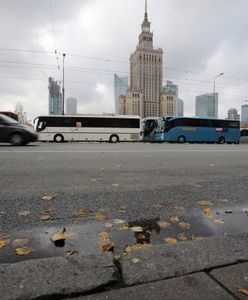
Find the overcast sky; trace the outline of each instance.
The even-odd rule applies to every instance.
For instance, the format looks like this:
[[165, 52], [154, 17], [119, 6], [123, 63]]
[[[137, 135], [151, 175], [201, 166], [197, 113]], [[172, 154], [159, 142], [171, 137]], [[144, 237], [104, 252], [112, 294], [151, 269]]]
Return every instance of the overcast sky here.
[[[129, 56], [136, 48], [144, 14], [144, 0], [4, 0], [0, 0], [0, 110], [14, 110], [16, 103], [21, 102], [29, 118], [48, 113], [48, 77], [52, 76], [58, 81], [62, 81], [62, 53], [66, 53], [65, 62], [65, 97], [76, 97], [78, 101], [78, 113], [103, 113], [114, 112], [114, 72], [121, 76], [129, 76]], [[227, 109], [234, 107], [240, 111], [240, 107], [248, 97], [248, 17], [248, 0], [148, 0], [148, 16], [154, 36], [154, 48], [161, 47], [164, 52], [164, 85], [168, 79], [179, 85], [179, 96], [184, 102], [184, 114], [190, 116], [195, 114], [195, 95], [213, 92], [213, 77], [224, 71], [224, 76], [216, 78], [216, 90], [219, 94], [219, 117], [226, 117]], [[54, 54], [57, 49], [58, 55]]]

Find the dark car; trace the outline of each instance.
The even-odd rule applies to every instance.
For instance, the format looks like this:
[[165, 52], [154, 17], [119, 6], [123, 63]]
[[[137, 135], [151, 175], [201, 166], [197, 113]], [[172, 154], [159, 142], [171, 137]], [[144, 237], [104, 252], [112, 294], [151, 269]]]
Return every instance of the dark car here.
[[0, 114], [0, 143], [10, 143], [13, 145], [26, 145], [27, 143], [36, 141], [38, 139], [38, 135], [31, 126], [26, 125], [22, 124], [17, 121], [2, 114]]

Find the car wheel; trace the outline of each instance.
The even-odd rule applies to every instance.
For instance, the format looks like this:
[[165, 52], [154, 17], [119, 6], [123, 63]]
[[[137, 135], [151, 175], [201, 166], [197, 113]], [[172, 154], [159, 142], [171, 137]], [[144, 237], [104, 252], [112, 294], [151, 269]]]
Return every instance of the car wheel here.
[[178, 142], [181, 143], [185, 143], [186, 139], [185, 136], [179, 136], [178, 138]]
[[24, 138], [23, 135], [19, 134], [20, 133], [17, 133], [13, 134], [10, 138], [10, 143], [15, 146], [25, 145], [26, 143]]
[[63, 135], [59, 134], [56, 134], [54, 137], [54, 142], [59, 143], [60, 143], [64, 142], [64, 138]]
[[119, 138], [118, 135], [111, 135], [109, 139], [109, 142], [112, 143], [118, 143], [119, 142]]
[[218, 144], [224, 144], [225, 142], [225, 138], [222, 136], [218, 138]]

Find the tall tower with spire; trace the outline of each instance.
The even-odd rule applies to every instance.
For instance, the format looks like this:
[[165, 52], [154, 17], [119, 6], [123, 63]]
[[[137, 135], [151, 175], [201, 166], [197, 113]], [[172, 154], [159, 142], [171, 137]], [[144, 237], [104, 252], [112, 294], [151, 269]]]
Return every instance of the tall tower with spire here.
[[[145, 0], [145, 10], [144, 19], [141, 25], [141, 32], [139, 36], [139, 42], [134, 52], [130, 56], [130, 87], [127, 91], [126, 96], [126, 105], [130, 114], [137, 114], [142, 117], [159, 116], [161, 115], [160, 110], [160, 96], [162, 91], [163, 73], [163, 53], [162, 49], [154, 49], [153, 44], [153, 33], [150, 29], [150, 23], [148, 19], [147, 6], [147, 0]], [[130, 109], [130, 107], [134, 108], [135, 110]]]

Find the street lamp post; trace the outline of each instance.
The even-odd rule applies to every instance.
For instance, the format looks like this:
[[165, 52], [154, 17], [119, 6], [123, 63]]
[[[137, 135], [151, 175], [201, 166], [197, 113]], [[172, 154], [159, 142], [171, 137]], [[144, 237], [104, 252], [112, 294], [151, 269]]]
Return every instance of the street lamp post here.
[[63, 77], [62, 92], [62, 115], [64, 115], [64, 109], [65, 95], [64, 80], [64, 62], [66, 54], [64, 52], [63, 55]]
[[213, 94], [215, 94], [215, 79], [220, 76], [224, 75], [224, 73], [221, 73], [219, 74], [215, 76], [214, 75], [213, 86]]
[[215, 88], [215, 79], [220, 76], [224, 75], [223, 71], [222, 73], [218, 74], [219, 75], [214, 76], [213, 85], [213, 94], [215, 102], [215, 110], [216, 108], [215, 114], [217, 118], [218, 116], [218, 103], [216, 103], [216, 99]]

